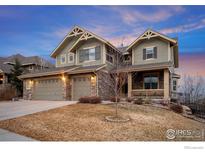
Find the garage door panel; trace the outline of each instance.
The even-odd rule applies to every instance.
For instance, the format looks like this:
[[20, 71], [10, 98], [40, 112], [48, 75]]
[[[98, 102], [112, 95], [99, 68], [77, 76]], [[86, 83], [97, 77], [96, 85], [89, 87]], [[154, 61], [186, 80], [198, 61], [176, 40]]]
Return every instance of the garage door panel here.
[[90, 96], [91, 94], [91, 86], [90, 77], [73, 77], [73, 100], [77, 100], [81, 97], [86, 96]]
[[33, 99], [42, 100], [63, 100], [63, 84], [61, 80], [56, 78], [57, 79], [50, 79], [40, 80], [35, 83], [34, 86]]

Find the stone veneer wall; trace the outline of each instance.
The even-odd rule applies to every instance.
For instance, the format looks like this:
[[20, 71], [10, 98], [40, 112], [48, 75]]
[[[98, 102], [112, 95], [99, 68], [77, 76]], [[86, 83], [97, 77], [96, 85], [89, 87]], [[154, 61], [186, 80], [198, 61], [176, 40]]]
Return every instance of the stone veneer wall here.
[[98, 77], [98, 82], [97, 80], [98, 84], [98, 94], [101, 98], [101, 99], [105, 100], [109, 100], [110, 98], [110, 97], [114, 96], [114, 92], [110, 86], [108, 85], [109, 83], [109, 78], [110, 78], [108, 73], [101, 71], [100, 70], [97, 74], [99, 75], [97, 75]]
[[64, 88], [63, 86], [64, 90], [63, 88], [64, 95], [64, 99], [67, 100], [71, 100], [71, 96], [72, 88], [70, 77], [69, 76], [66, 78], [66, 82], [64, 84]]
[[33, 88], [29, 89], [26, 89], [26, 80], [23, 80], [23, 99], [27, 100], [31, 100], [32, 98], [32, 96]]

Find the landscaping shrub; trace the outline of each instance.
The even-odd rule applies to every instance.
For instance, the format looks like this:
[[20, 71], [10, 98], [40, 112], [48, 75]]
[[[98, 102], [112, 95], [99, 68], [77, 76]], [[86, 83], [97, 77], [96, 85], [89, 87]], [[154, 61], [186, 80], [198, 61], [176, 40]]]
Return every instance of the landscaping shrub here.
[[13, 99], [16, 95], [16, 90], [13, 88], [8, 87], [8, 88], [1, 89], [0, 92], [0, 101], [11, 100], [12, 100], [12, 97]]
[[133, 98], [129, 97], [125, 100], [128, 102], [132, 102], [133, 100]]
[[[114, 96], [110, 98], [111, 103], [112, 102], [116, 102], [116, 97]], [[118, 96], [117, 98], [117, 102], [120, 102], [120, 98]]]
[[84, 96], [86, 97], [82, 97], [79, 99], [79, 103], [85, 103], [96, 104], [101, 103], [101, 98], [97, 96]]
[[134, 104], [142, 105], [143, 103], [143, 99], [141, 98], [137, 98], [139, 99], [134, 100]]
[[176, 104], [170, 104], [170, 109], [177, 113], [183, 113], [183, 109], [182, 105]]

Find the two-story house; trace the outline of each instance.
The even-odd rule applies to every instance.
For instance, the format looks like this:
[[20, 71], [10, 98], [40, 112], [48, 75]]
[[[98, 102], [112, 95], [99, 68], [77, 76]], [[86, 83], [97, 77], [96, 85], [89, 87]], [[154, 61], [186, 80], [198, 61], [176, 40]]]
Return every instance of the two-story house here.
[[118, 55], [126, 57], [124, 62], [129, 64], [127, 65], [121, 65], [120, 70], [128, 73], [128, 80], [123, 92], [125, 97], [142, 97], [147, 96], [155, 98], [160, 98], [169, 99], [172, 97], [172, 93], [177, 90], [177, 80], [179, 76], [175, 74], [174, 70], [178, 65], [178, 45], [177, 40], [168, 37], [151, 30], [148, 30], [127, 47], [121, 48], [117, 48], [107, 41], [99, 36], [81, 27], [75, 26], [66, 36], [51, 54], [51, 57], [55, 58], [56, 62], [56, 67], [45, 71], [31, 73], [20, 76], [20, 77], [24, 82], [24, 98], [27, 99], [52, 100], [77, 100], [83, 96], [99, 96], [104, 99], [114, 96], [110, 91], [109, 87], [103, 87], [106, 85], [102, 82], [102, 72], [104, 73], [103, 78], [108, 75], [108, 71], [114, 68], [116, 64]]
[[15, 54], [17, 55], [14, 55], [6, 57], [0, 57], [0, 85], [6, 84], [10, 83], [10, 79], [11, 69], [13, 69], [13, 65], [15, 64], [15, 60], [18, 60], [21, 64], [23, 68], [25, 73], [32, 72], [40, 70], [42, 70], [54, 67], [55, 66], [46, 60], [40, 57], [36, 56], [32, 56], [26, 57], [20, 54]]
[[[56, 48], [51, 54], [51, 57], [55, 58], [56, 62], [56, 68], [38, 72], [28, 73], [19, 77], [24, 80], [24, 98], [27, 99], [52, 100], [77, 100], [83, 96], [100, 96], [104, 99], [108, 98], [110, 93], [108, 87], [104, 92], [101, 87], [104, 86], [100, 79], [102, 76], [102, 72], [107, 73], [107, 70], [112, 69], [114, 65], [116, 60], [115, 55], [120, 53], [117, 48], [110, 43], [104, 39], [93, 33], [80, 27], [75, 26], [66, 36], [60, 44]], [[99, 70], [101, 73], [99, 74]]]

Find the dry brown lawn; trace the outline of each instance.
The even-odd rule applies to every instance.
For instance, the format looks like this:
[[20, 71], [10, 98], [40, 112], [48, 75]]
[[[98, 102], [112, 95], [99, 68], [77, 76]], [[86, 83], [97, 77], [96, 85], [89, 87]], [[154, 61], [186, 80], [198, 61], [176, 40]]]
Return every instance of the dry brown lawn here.
[[[124, 123], [118, 123], [108, 122], [105, 120], [105, 116], [113, 115], [114, 111], [114, 107], [112, 105], [80, 104], [75, 104], [67, 106], [38, 113], [0, 122], [0, 127], [26, 136], [31, 137], [37, 140], [46, 141], [158, 141], [167, 140], [166, 135], [166, 129], [173, 129], [200, 130], [205, 128], [205, 124], [184, 117], [171, 111], [154, 107], [148, 106], [136, 105], [132, 105], [129, 109], [120, 107], [120, 115], [129, 115], [132, 120], [128, 122]], [[179, 140], [203, 140], [201, 139], [191, 138], [187, 139], [176, 139]]]

